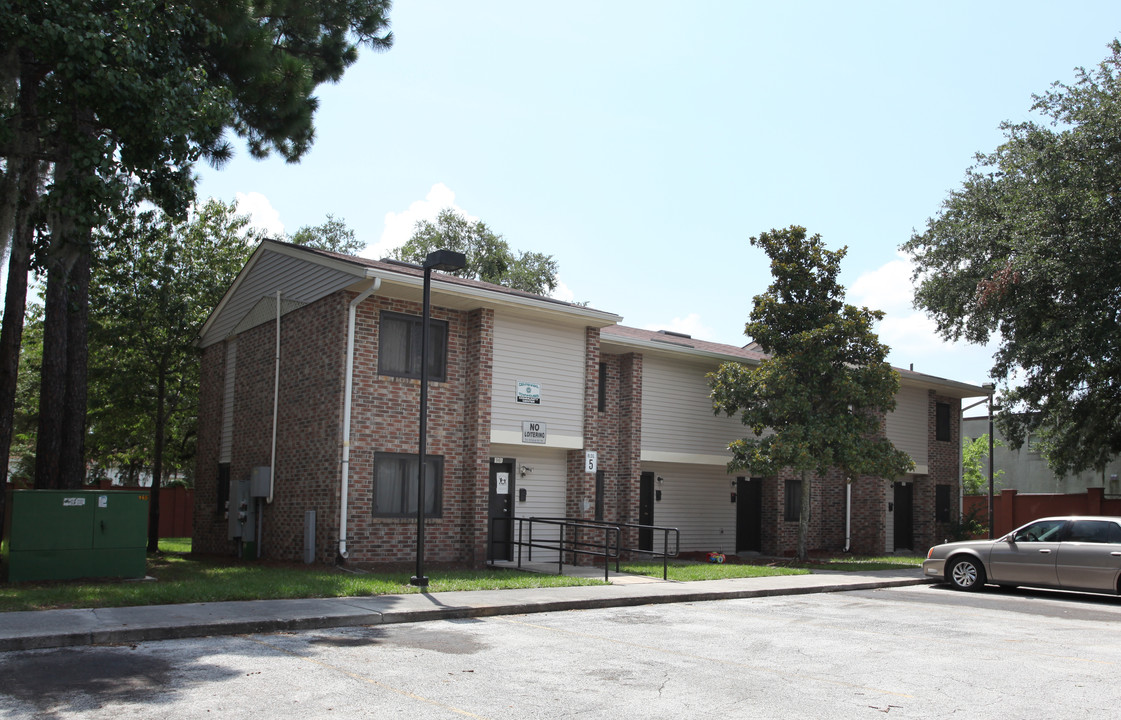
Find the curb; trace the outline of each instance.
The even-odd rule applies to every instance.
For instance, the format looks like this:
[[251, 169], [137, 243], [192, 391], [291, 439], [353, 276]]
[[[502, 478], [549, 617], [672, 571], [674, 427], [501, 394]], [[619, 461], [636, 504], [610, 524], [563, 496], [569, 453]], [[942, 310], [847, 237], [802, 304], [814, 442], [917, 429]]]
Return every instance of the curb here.
[[[148, 641], [182, 639], [221, 635], [236, 635], [394, 624], [579, 610], [737, 599], [786, 596], [888, 588], [932, 583], [926, 577], [873, 580], [867, 578], [857, 581], [798, 587], [744, 589], [704, 589], [691, 591], [678, 584], [673, 592], [624, 594], [614, 596], [543, 600], [471, 605], [450, 605], [437, 608], [370, 611], [338, 599], [338, 612], [334, 614], [312, 613], [302, 616], [249, 618], [223, 620], [217, 619], [136, 626], [103, 627], [79, 631], [44, 631], [0, 638], [0, 652], [98, 645], [129, 644]], [[98, 610], [64, 611], [74, 624], [104, 624], [112, 621], [98, 619]], [[199, 604], [194, 609], [214, 606]]]

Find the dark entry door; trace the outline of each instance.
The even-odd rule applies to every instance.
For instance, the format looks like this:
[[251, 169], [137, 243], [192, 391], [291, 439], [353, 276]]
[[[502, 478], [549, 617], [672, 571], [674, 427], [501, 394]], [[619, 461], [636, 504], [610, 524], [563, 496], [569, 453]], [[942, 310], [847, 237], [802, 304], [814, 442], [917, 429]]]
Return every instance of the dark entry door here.
[[[639, 508], [639, 524], [649, 526], [654, 525], [655, 479], [654, 472], [643, 472], [640, 477]], [[639, 550], [653, 550], [653, 530], [648, 528], [639, 529]]]
[[914, 550], [913, 531], [913, 483], [894, 483], [894, 549], [899, 550]]
[[492, 460], [490, 467], [490, 481], [488, 523], [488, 541], [487, 560], [513, 560], [513, 547], [511, 543], [513, 538], [514, 478], [514, 460], [506, 458]]
[[604, 519], [605, 495], [605, 470], [597, 470], [595, 481], [595, 520], [601, 523]]
[[762, 479], [738, 477], [736, 481], [736, 550], [760, 552], [762, 548], [761, 536], [762, 524]]

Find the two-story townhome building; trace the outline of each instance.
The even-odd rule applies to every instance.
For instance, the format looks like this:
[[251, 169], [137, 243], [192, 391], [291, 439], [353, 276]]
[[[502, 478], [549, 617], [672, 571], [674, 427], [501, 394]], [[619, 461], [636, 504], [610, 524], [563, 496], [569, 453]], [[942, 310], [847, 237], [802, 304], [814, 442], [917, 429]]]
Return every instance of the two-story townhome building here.
[[[798, 517], [792, 511], [795, 478], [758, 478], [727, 470], [728, 443], [745, 432], [738, 420], [713, 414], [705, 375], [724, 361], [758, 362], [763, 356], [752, 350], [622, 326], [616, 314], [436, 272], [433, 279], [424, 547], [429, 561], [476, 565], [509, 557], [504, 517], [572, 518], [679, 528], [683, 550], [789, 554], [793, 549]], [[416, 265], [362, 259], [267, 240], [257, 249], [200, 332], [201, 377], [194, 550], [233, 554], [249, 540], [263, 557], [366, 564], [407, 563], [415, 558], [422, 272]], [[827, 478], [815, 486], [810, 545], [815, 550], [873, 552], [921, 548], [941, 540], [959, 508], [959, 400], [984, 392], [966, 384], [903, 371], [898, 408], [884, 420], [884, 431], [917, 463], [914, 473], [903, 478]], [[656, 535], [637, 539], [648, 547], [662, 541]]]

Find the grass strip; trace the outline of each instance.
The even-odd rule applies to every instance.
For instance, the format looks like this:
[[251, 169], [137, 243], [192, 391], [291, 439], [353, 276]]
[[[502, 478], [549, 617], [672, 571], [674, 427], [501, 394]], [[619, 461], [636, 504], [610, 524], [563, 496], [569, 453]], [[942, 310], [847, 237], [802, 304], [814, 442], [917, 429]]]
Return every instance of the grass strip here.
[[[173, 539], [160, 541], [161, 553], [148, 556], [148, 576], [156, 579], [143, 581], [105, 579], [15, 583], [0, 584], [0, 612], [69, 608], [89, 608], [266, 599], [349, 597], [418, 593], [419, 589], [409, 584], [410, 572], [366, 573], [319, 566], [282, 566], [218, 558], [190, 556], [182, 551], [190, 548], [190, 540]], [[434, 567], [429, 570], [429, 592], [574, 586], [602, 584], [599, 580], [540, 574], [501, 569], [467, 570], [446, 570]]]

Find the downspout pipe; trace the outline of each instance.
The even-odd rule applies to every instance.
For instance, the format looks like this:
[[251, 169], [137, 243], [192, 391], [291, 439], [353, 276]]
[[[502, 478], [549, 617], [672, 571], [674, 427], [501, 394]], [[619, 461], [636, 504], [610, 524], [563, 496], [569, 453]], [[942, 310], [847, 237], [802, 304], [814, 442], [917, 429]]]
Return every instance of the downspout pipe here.
[[344, 560], [348, 558], [348, 551], [346, 546], [348, 506], [349, 468], [354, 356], [355, 338], [356, 308], [365, 300], [380, 289], [381, 279], [374, 276], [364, 289], [349, 303], [348, 312], [347, 343], [345, 377], [341, 475], [338, 557]]
[[274, 397], [272, 427], [269, 492], [267, 498], [267, 503], [271, 504], [273, 500], [276, 472], [276, 454], [279, 390], [281, 331], [281, 290], [276, 291], [276, 334], [274, 381]]
[[[281, 332], [281, 292], [278, 288], [275, 301], [276, 307], [274, 386], [274, 397], [272, 421], [272, 430], [269, 475], [269, 489], [266, 502], [270, 504], [273, 502], [276, 472], [276, 455], [279, 390]], [[257, 521], [256, 536], [256, 556], [259, 560], [262, 556], [263, 516], [263, 509], [260, 498], [256, 497], [252, 500], [256, 505], [256, 517]]]
[[852, 478], [847, 478], [846, 485], [845, 516], [845, 542], [843, 552], [847, 553], [851, 552], [851, 521], [852, 499]]

